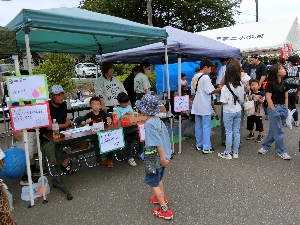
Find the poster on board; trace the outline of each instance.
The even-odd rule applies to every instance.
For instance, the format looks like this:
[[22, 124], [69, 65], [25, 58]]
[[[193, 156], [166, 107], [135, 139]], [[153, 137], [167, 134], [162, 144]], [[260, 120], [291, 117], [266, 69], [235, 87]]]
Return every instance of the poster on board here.
[[145, 140], [145, 123], [141, 124], [138, 124], [138, 130], [140, 141], [140, 142], [144, 142]]
[[115, 150], [119, 149], [124, 148], [125, 144], [124, 139], [123, 130], [122, 128], [118, 128], [120, 129], [106, 131], [100, 132], [97, 133], [99, 142], [100, 154], [104, 154], [109, 152]]
[[45, 103], [41, 103], [36, 105], [30, 105], [30, 104], [23, 106], [13, 106], [9, 108], [10, 117], [12, 122], [12, 127], [14, 131], [20, 131], [24, 129], [34, 129], [37, 127], [41, 128], [42, 127], [47, 127], [52, 125], [50, 113], [49, 108], [49, 104], [50, 103], [46, 102]]
[[187, 95], [183, 96], [175, 96], [174, 99], [174, 111], [177, 112], [185, 112], [189, 110], [189, 96]]
[[49, 98], [49, 95], [47, 81], [46, 75], [42, 74], [44, 75], [22, 76], [17, 77], [15, 76], [10, 76], [6, 77], [6, 82], [8, 89], [9, 97], [9, 101], [16, 102], [17, 102], [21, 99], [24, 101], [47, 99]]

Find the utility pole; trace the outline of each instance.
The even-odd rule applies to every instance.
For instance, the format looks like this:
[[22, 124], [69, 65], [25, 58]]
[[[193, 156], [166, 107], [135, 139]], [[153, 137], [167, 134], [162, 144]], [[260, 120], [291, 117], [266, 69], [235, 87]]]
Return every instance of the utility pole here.
[[258, 0], [255, 0], [256, 4], [256, 22], [258, 22]]
[[152, 11], [151, 0], [147, 0], [147, 6], [148, 20], [148, 24], [149, 26], [153, 26], [152, 17]]

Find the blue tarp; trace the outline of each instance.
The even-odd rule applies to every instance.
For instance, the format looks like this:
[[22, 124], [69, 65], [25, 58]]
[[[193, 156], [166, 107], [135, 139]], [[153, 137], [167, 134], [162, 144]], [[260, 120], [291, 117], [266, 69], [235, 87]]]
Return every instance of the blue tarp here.
[[[201, 35], [196, 34], [192, 33], [168, 26], [164, 28], [168, 34], [167, 42], [169, 63], [177, 63], [177, 54], [183, 54], [187, 56], [186, 61], [193, 62], [198, 61], [205, 57], [212, 59], [227, 58], [240, 58], [240, 51], [239, 49], [219, 42]], [[146, 60], [152, 64], [163, 64], [163, 60], [165, 53], [165, 48], [163, 42], [156, 43], [128, 50], [121, 51], [107, 54], [103, 55], [103, 62], [126, 63], [139, 63], [143, 60]]]

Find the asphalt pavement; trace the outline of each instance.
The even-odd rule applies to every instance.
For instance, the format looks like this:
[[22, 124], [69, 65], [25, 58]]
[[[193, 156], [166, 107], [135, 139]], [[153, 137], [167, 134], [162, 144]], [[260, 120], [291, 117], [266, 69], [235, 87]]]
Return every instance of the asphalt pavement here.
[[[223, 152], [224, 148], [221, 144], [219, 127], [213, 129], [216, 133], [211, 139], [216, 153], [205, 155], [195, 149], [195, 139], [189, 138], [182, 143], [182, 153], [174, 156], [167, 168], [164, 179], [165, 193], [169, 200], [169, 207], [173, 210], [174, 218], [170, 221], [166, 221], [162, 218], [157, 218], [150, 213], [154, 205], [148, 200], [152, 190], [143, 183], [144, 170], [142, 161], [136, 159], [138, 167], [132, 167], [125, 161], [119, 162], [115, 161], [114, 168], [99, 166], [92, 168], [85, 167], [71, 175], [63, 176], [63, 180], [74, 197], [71, 201], [67, 200], [65, 195], [59, 190], [51, 187], [51, 193], [47, 195], [48, 203], [43, 205], [41, 198], [36, 199], [34, 208], [27, 208], [29, 202], [22, 201], [20, 197], [21, 189], [18, 179], [5, 181], [14, 198], [14, 209], [12, 213], [13, 218], [21, 225], [37, 225], [48, 224], [72, 225], [133, 224], [149, 225], [156, 224], [175, 224], [240, 225], [244, 224], [251, 225], [261, 224], [279, 225], [300, 224], [300, 184], [299, 173], [300, 155], [298, 148], [300, 128], [285, 129], [285, 141], [289, 153], [292, 159], [288, 161], [281, 159], [275, 152], [274, 147], [265, 155], [256, 154], [261, 145], [253, 140], [245, 140], [248, 133], [245, 129], [246, 122], [241, 132], [243, 144], [239, 152], [239, 159], [225, 160], [217, 156], [217, 152]], [[267, 133], [269, 121], [263, 120]], [[118, 153], [125, 157], [125, 150]], [[47, 176], [50, 183], [51, 177]], [[3, 146], [4, 139], [1, 140]]]

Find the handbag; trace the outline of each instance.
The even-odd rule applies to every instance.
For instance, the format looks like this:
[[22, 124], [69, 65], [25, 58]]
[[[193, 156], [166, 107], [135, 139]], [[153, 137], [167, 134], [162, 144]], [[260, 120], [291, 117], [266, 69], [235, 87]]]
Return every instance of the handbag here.
[[255, 112], [255, 107], [254, 102], [251, 96], [251, 90], [247, 96], [246, 94], [245, 100], [243, 105], [244, 109], [244, 115], [247, 117], [253, 115]]

